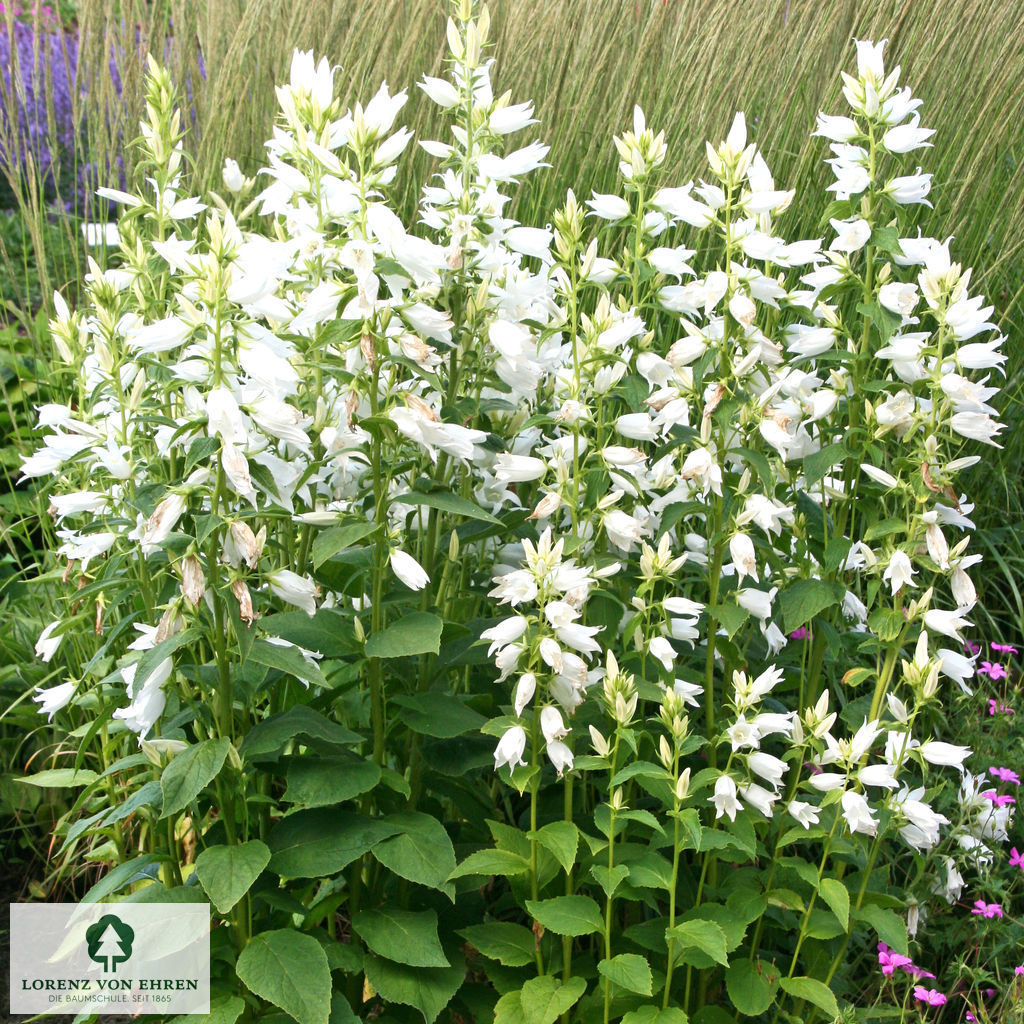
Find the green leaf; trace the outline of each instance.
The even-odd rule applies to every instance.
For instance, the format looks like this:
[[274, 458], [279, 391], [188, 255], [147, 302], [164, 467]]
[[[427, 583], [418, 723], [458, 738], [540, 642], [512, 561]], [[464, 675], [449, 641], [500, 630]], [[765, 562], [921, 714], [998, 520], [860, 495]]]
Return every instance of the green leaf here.
[[331, 1004], [331, 977], [326, 954], [314, 937], [292, 929], [283, 929], [256, 934], [241, 952], [236, 965], [236, 972], [240, 980], [256, 995], [285, 1011], [300, 1024], [328, 1024]]
[[629, 1012], [622, 1019], [621, 1024], [688, 1024], [689, 1018], [683, 1010], [676, 1008], [662, 1008], [648, 1005]]
[[473, 502], [460, 496], [447, 491], [436, 491], [428, 493], [414, 492], [401, 493], [390, 500], [394, 503], [429, 507], [457, 515], [502, 526], [502, 521]]
[[287, 711], [258, 722], [249, 732], [242, 744], [239, 752], [249, 760], [264, 759], [276, 760], [288, 743], [294, 739], [319, 740], [331, 745], [343, 747], [360, 743], [363, 739], [359, 735], [331, 721], [308, 705], [296, 705]]
[[872, 524], [865, 532], [864, 539], [866, 543], [888, 536], [906, 532], [908, 528], [908, 522], [901, 518], [889, 518]]
[[163, 799], [161, 819], [178, 813], [188, 807], [199, 794], [219, 773], [227, 757], [231, 741], [223, 737], [215, 740], [207, 740], [192, 746], [174, 757], [164, 770], [160, 780]]
[[58, 788], [74, 788], [89, 785], [96, 781], [99, 777], [95, 772], [87, 769], [61, 768], [45, 770], [30, 776], [17, 778], [15, 781], [39, 788], [49, 789]]
[[372, 986], [385, 1000], [415, 1007], [423, 1016], [426, 1024], [432, 1024], [447, 1005], [461, 986], [465, 976], [465, 966], [461, 964], [446, 968], [413, 968], [379, 957], [368, 955], [365, 964], [366, 976]]
[[604, 925], [598, 904], [591, 898], [584, 896], [562, 896], [544, 900], [527, 901], [526, 906], [530, 915], [547, 930], [559, 935], [580, 936], [602, 931]]
[[493, 1024], [527, 1024], [522, 1004], [520, 991], [517, 989], [507, 993], [500, 998], [495, 1006]]
[[106, 827], [117, 822], [124, 820], [140, 808], [145, 806], [160, 807], [162, 799], [162, 792], [159, 780], [149, 780], [122, 803], [116, 804], [103, 818], [102, 825]]
[[570, 1009], [579, 999], [586, 989], [586, 981], [580, 977], [574, 977], [564, 984], [551, 975], [545, 975], [528, 980], [523, 986], [520, 995], [525, 1024], [554, 1024], [560, 1015]]
[[895, 911], [872, 904], [866, 904], [854, 913], [855, 919], [866, 923], [876, 931], [880, 939], [901, 955], [908, 955], [908, 939], [905, 922]]
[[323, 809], [298, 811], [282, 819], [270, 832], [268, 844], [272, 854], [269, 867], [281, 876], [293, 878], [314, 878], [330, 876], [340, 871], [379, 842], [395, 834], [399, 830], [380, 819], [373, 819], [349, 812]]
[[504, 922], [488, 922], [490, 923], [469, 926], [457, 932], [484, 956], [496, 960], [506, 967], [520, 967], [533, 963], [535, 958], [536, 940], [532, 932], [522, 925]]
[[494, 849], [477, 851], [471, 854], [448, 875], [449, 881], [468, 875], [502, 875], [513, 876], [527, 872], [530, 867], [529, 862], [523, 857], [510, 851]]
[[573, 823], [565, 821], [557, 821], [549, 823], [539, 830], [536, 836], [538, 842], [552, 853], [565, 872], [570, 873], [575, 863], [579, 839], [579, 830]]
[[731, 638], [749, 618], [750, 613], [747, 609], [735, 604], [717, 604], [707, 607], [708, 615], [717, 623], [726, 630], [727, 634]]
[[455, 887], [447, 880], [456, 867], [456, 858], [450, 837], [442, 824], [432, 816], [418, 812], [405, 812], [387, 816], [385, 820], [387, 824], [400, 830], [398, 834], [379, 843], [372, 848], [372, 855], [393, 873], [407, 880], [441, 891], [454, 901]]
[[884, 643], [890, 643], [897, 639], [904, 627], [906, 622], [903, 614], [890, 608], [880, 607], [874, 610], [869, 617], [868, 622], [869, 629]]
[[145, 854], [118, 865], [91, 887], [82, 899], [83, 904], [102, 901], [139, 877], [150, 878], [156, 877], [156, 865], [169, 859], [165, 856], [153, 854]]
[[300, 610], [270, 614], [260, 619], [260, 625], [263, 635], [277, 637], [314, 652], [318, 652], [328, 659], [359, 655], [361, 646], [356, 640], [352, 617], [333, 609], [320, 607], [312, 617]]
[[326, 561], [338, 553], [377, 531], [380, 524], [367, 522], [358, 522], [339, 526], [320, 532], [313, 542], [312, 553], [314, 568], [318, 568]]
[[397, 622], [380, 632], [370, 636], [366, 642], [365, 652], [368, 657], [385, 658], [393, 658], [439, 652], [443, 622], [438, 616], [424, 612], [415, 612], [406, 615]]
[[900, 326], [902, 321], [901, 317], [882, 306], [879, 302], [859, 303], [856, 308], [858, 313], [870, 320], [874, 325], [878, 334], [881, 346], [887, 345], [891, 337]]
[[145, 683], [162, 661], [169, 657], [180, 648], [201, 639], [203, 635], [202, 631], [196, 628], [189, 628], [175, 634], [146, 651], [136, 663], [136, 669], [134, 677], [134, 684], [135, 692], [139, 692]]
[[[203, 1017], [202, 1024], [235, 1024], [245, 1008], [245, 1002], [239, 996], [229, 996], [214, 1000], [211, 1000], [209, 1013]], [[196, 1016], [191, 1014], [184, 1014], [173, 1017], [168, 1024], [197, 1024]]]
[[904, 255], [899, 242], [899, 233], [896, 226], [874, 226], [868, 244], [894, 256], [900, 256]]
[[707, 920], [690, 920], [677, 925], [667, 931], [668, 939], [673, 940], [683, 956], [690, 950], [697, 950], [724, 966], [728, 965], [726, 937], [721, 927], [714, 922]]
[[259, 637], [253, 642], [246, 661], [253, 662], [259, 665], [282, 672], [297, 679], [323, 687], [327, 686], [326, 682], [318, 666], [309, 662], [295, 646], [281, 646]]
[[388, 959], [414, 967], [447, 967], [451, 966], [440, 944], [437, 932], [437, 914], [432, 910], [418, 912], [388, 907], [357, 912], [353, 918], [353, 927], [371, 951]]
[[785, 632], [790, 633], [805, 625], [824, 610], [840, 602], [845, 594], [844, 588], [838, 583], [812, 579], [802, 579], [797, 581], [782, 594], [780, 600]]
[[831, 444], [817, 451], [806, 456], [803, 461], [805, 478], [808, 489], [813, 489], [818, 482], [825, 476], [831, 467], [843, 461], [849, 454], [847, 447], [843, 442]]
[[332, 999], [329, 1024], [361, 1024], [361, 1020], [353, 1010], [349, 1002], [341, 992], [335, 990]]
[[438, 692], [429, 692], [413, 695], [398, 695], [389, 702], [402, 708], [398, 717], [414, 732], [436, 738], [448, 739], [471, 732], [478, 733], [487, 719], [471, 708], [459, 697]]
[[850, 901], [849, 894], [842, 882], [835, 878], [823, 877], [818, 885], [818, 892], [835, 915], [845, 932], [849, 925]]
[[610, 959], [602, 959], [597, 966], [600, 974], [619, 987], [640, 995], [651, 996], [653, 983], [652, 972], [646, 959], [640, 955], [627, 953], [617, 955]]
[[332, 755], [318, 755], [298, 756], [289, 759], [286, 772], [287, 786], [283, 800], [309, 807], [328, 806], [352, 799], [374, 788], [381, 779], [381, 768], [371, 760], [346, 754]]
[[824, 1012], [828, 1017], [833, 1018], [839, 1015], [839, 1008], [835, 997], [831, 990], [822, 982], [808, 977], [781, 978], [780, 984], [783, 990], [795, 998], [810, 1002]]
[[250, 888], [270, 860], [270, 849], [258, 839], [232, 846], [216, 846], [207, 848], [197, 857], [195, 867], [198, 880], [220, 914], [226, 915]]
[[610, 869], [606, 865], [594, 864], [590, 870], [591, 874], [601, 887], [607, 898], [611, 898], [623, 882], [629, 877], [630, 867], [625, 864], [619, 864]]
[[755, 963], [743, 956], [732, 962], [725, 972], [725, 984], [731, 1002], [739, 1012], [747, 1016], [756, 1016], [765, 1012], [772, 1005], [779, 982], [779, 973], [775, 964], [765, 964], [759, 960]]

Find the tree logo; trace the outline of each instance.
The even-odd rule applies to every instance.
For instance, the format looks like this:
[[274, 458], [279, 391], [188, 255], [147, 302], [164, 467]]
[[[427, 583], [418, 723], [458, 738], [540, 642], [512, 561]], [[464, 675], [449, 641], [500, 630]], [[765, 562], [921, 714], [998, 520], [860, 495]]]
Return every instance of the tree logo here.
[[130, 958], [135, 935], [133, 929], [114, 914], [106, 914], [86, 930], [87, 949], [90, 959], [102, 965], [105, 973], [116, 973], [116, 964], [125, 962]]

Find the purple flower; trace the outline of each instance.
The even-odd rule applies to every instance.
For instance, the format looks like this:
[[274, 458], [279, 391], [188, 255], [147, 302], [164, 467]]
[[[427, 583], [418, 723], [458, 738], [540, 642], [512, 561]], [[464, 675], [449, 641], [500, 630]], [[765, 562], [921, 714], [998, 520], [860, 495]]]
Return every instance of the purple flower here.
[[994, 903], [987, 903], [979, 898], [973, 903], [972, 915], [984, 916], [986, 918], [1003, 918], [1003, 911], [1001, 905]]
[[898, 968], [905, 968], [909, 966], [913, 966], [910, 958], [897, 953], [894, 951], [883, 942], [879, 942], [877, 947], [878, 949], [878, 962], [881, 968], [883, 975], [892, 976], [894, 972]]
[[1024, 964], [1021, 965], [1016, 967], [1015, 966], [1014, 971], [1015, 975], [1024, 975]]
[[936, 989], [926, 989], [922, 986], [915, 986], [913, 993], [915, 1000], [924, 1003], [929, 1006], [943, 1006], [947, 1001], [947, 997]]
[[965, 653], [972, 657], [980, 653], [981, 649], [980, 645], [974, 643], [969, 640], [965, 642], [964, 647]]
[[1010, 867], [1018, 867], [1024, 872], [1024, 853], [1018, 852], [1017, 847], [1012, 847], [1009, 862]]
[[988, 800], [996, 806], [1002, 806], [1016, 804], [1015, 798], [1009, 795], [998, 795], [995, 790], [991, 790], [980, 793], [981, 798]]
[[980, 675], [986, 675], [993, 680], [1007, 678], [1007, 673], [1005, 668], [1001, 663], [995, 662], [982, 661], [977, 670]]
[[1005, 767], [989, 767], [989, 774], [1003, 782], [1017, 785], [1021, 785], [1021, 779], [1017, 773]]
[[1018, 654], [1018, 650], [1014, 646], [1007, 644], [996, 643], [992, 642], [990, 646], [992, 650], [1002, 653], [1009, 653], [1014, 655]]
[[994, 699], [989, 699], [989, 716], [994, 716], [998, 713], [1013, 714], [1014, 709], [1004, 704], [999, 703]]
[[788, 635], [790, 639], [797, 640], [806, 639], [810, 637], [810, 634], [806, 627], [799, 627]]

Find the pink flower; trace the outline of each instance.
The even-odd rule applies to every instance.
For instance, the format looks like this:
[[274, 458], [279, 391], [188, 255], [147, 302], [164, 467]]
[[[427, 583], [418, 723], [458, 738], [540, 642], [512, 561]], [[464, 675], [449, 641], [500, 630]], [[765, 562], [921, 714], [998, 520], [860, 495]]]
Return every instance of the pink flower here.
[[1020, 786], [1021, 780], [1017, 773], [1005, 767], [989, 767], [989, 774], [998, 779], [1004, 782]]
[[1003, 911], [1000, 904], [992, 903], [990, 904], [978, 898], [974, 903], [974, 909], [971, 910], [972, 915], [979, 915], [988, 918], [1003, 918]]
[[936, 976], [932, 973], [927, 971], [921, 967], [915, 965], [911, 963], [909, 966], [903, 968], [905, 972], [911, 975], [914, 980], [918, 980], [925, 978], [935, 979]]
[[981, 650], [981, 646], [969, 640], [965, 642], [964, 647], [965, 653], [971, 656], [977, 655]]
[[913, 966], [910, 958], [897, 953], [889, 948], [884, 942], [878, 942], [878, 962], [881, 967], [883, 975], [892, 976], [894, 972], [897, 968], [905, 968], [909, 966]]
[[990, 646], [992, 650], [1003, 653], [1018, 654], [1018, 650], [1014, 646], [1007, 644], [996, 643], [992, 642]]
[[980, 793], [981, 797], [988, 800], [996, 806], [1003, 806], [1017, 803], [1014, 797], [1007, 795], [997, 795], [996, 790], [991, 790]]
[[943, 1006], [947, 1001], [947, 997], [936, 989], [926, 989], [922, 986], [916, 986], [913, 991], [914, 998], [918, 1001], [924, 1003], [929, 1006]]
[[810, 634], [806, 627], [799, 627], [789, 634], [789, 638], [796, 640], [806, 639], [810, 637]]
[[996, 699], [989, 699], [989, 715], [993, 716], [999, 713], [1013, 714], [1014, 710], [1010, 707], [1004, 704], [997, 703]]
[[982, 661], [977, 671], [982, 675], [987, 675], [993, 680], [997, 680], [1003, 678], [1007, 678], [1007, 674], [1003, 665], [999, 662], [994, 663], [986, 661]]
[[1016, 967], [1015, 966], [1014, 971], [1015, 975], [1024, 975], [1024, 964], [1021, 965]]
[[1013, 847], [1011, 850], [1011, 854], [1009, 860], [1009, 865], [1012, 867], [1019, 867], [1024, 872], [1024, 853], [1018, 852], [1017, 848]]

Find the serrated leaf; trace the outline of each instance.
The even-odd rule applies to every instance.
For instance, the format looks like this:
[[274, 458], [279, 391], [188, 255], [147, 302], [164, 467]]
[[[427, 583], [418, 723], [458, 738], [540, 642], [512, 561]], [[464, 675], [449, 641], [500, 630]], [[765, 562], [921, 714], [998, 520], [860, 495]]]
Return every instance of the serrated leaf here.
[[287, 711], [258, 722], [249, 732], [241, 746], [240, 753], [248, 759], [275, 759], [293, 739], [318, 740], [328, 744], [342, 747], [362, 743], [361, 736], [331, 721], [308, 705], [296, 705]]
[[512, 876], [528, 872], [530, 865], [526, 859], [510, 851], [492, 849], [478, 851], [471, 854], [448, 875], [449, 881], [468, 875], [505, 875]]
[[488, 922], [490, 923], [468, 926], [457, 933], [462, 937], [484, 956], [497, 961], [507, 967], [520, 967], [533, 963], [535, 958], [536, 938], [530, 930], [521, 925], [507, 922]]
[[901, 518], [889, 518], [872, 524], [865, 532], [864, 539], [866, 543], [894, 534], [907, 532], [908, 526], [907, 521]]
[[304, 658], [297, 646], [283, 646], [258, 637], [252, 644], [246, 660], [268, 668], [276, 670], [305, 682], [324, 687], [326, 682], [318, 666]]
[[334, 875], [363, 854], [370, 851], [376, 843], [397, 833], [398, 829], [382, 820], [331, 809], [314, 809], [296, 812], [282, 819], [270, 832], [267, 842], [272, 854], [269, 867], [283, 877], [296, 878], [316, 878]]
[[219, 773], [226, 759], [230, 746], [230, 740], [223, 738], [207, 740], [192, 746], [175, 756], [165, 768], [160, 780], [163, 799], [161, 818], [165, 818], [184, 810]]
[[584, 978], [574, 977], [564, 984], [551, 975], [545, 975], [529, 980], [524, 984], [520, 993], [521, 1003], [525, 1024], [554, 1024], [560, 1015], [570, 1009], [579, 999], [587, 988]]
[[814, 617], [826, 609], [840, 602], [845, 594], [844, 588], [838, 583], [812, 579], [800, 579], [793, 584], [780, 596], [780, 605], [783, 617], [785, 632], [790, 633], [810, 622]]
[[415, 612], [404, 616], [397, 622], [367, 639], [365, 649], [367, 657], [384, 658], [395, 658], [429, 653], [438, 654], [443, 623], [438, 616], [425, 612]]
[[651, 996], [653, 981], [651, 969], [646, 959], [640, 955], [626, 953], [602, 960], [598, 964], [598, 972], [614, 984], [628, 991], [644, 996]]
[[689, 1024], [690, 1019], [683, 1010], [676, 1008], [661, 1008], [654, 1006], [645, 1006], [629, 1012], [622, 1019], [620, 1024]]
[[240, 953], [236, 966], [236, 972], [240, 980], [256, 995], [285, 1011], [300, 1024], [328, 1024], [331, 1004], [331, 976], [325, 952], [315, 938], [291, 928], [256, 934]]
[[375, 990], [386, 1000], [414, 1007], [423, 1015], [426, 1024], [432, 1024], [451, 1000], [461, 986], [465, 976], [465, 966], [461, 964], [446, 968], [418, 968], [408, 967], [380, 957], [368, 955], [365, 962], [366, 977]]
[[584, 896], [562, 896], [544, 900], [527, 901], [526, 906], [530, 915], [547, 930], [559, 935], [580, 936], [602, 931], [604, 924], [598, 904], [591, 898]]
[[502, 526], [502, 521], [473, 502], [460, 496], [447, 491], [437, 491], [426, 493], [413, 491], [397, 495], [392, 499], [392, 503], [430, 507], [464, 517]]
[[350, 755], [317, 755], [299, 756], [289, 759], [286, 772], [287, 788], [282, 800], [310, 807], [328, 806], [352, 799], [374, 788], [381, 779], [381, 768], [371, 760]]
[[390, 907], [383, 907], [377, 909], [360, 911], [353, 916], [352, 923], [355, 930], [371, 951], [383, 957], [413, 967], [451, 967], [440, 944], [437, 931], [438, 922], [436, 913], [432, 910], [417, 912]]
[[239, 845], [209, 847], [201, 852], [197, 858], [195, 867], [198, 880], [220, 914], [226, 915], [251, 887], [270, 860], [270, 850], [261, 840], [253, 840]]
[[739, 1012], [747, 1016], [756, 1016], [763, 1013], [771, 1006], [778, 988], [780, 974], [775, 964], [766, 964], [759, 960], [755, 963], [745, 957], [740, 957], [731, 963], [725, 973], [725, 984], [731, 1002]]
[[556, 821], [550, 823], [539, 830], [536, 836], [538, 842], [553, 854], [558, 862], [566, 873], [570, 873], [575, 863], [579, 839], [579, 829], [573, 823], [565, 821]]
[[62, 768], [45, 770], [36, 774], [15, 779], [18, 782], [40, 788], [48, 789], [57, 788], [76, 788], [89, 785], [96, 781], [99, 777], [96, 772], [86, 769]]
[[398, 695], [390, 702], [402, 709], [397, 716], [414, 732], [436, 738], [449, 739], [471, 732], [478, 733], [487, 720], [484, 716], [475, 711], [457, 696], [436, 692], [429, 692], [413, 695]]
[[806, 456], [803, 461], [804, 475], [808, 489], [813, 489], [823, 478], [831, 467], [843, 461], [849, 453], [844, 443], [838, 442], [829, 445]]
[[783, 990], [795, 998], [810, 1002], [824, 1012], [828, 1017], [833, 1018], [839, 1015], [839, 1008], [835, 997], [831, 990], [822, 982], [808, 977], [781, 978], [780, 984]]
[[820, 895], [835, 915], [844, 931], [849, 927], [850, 900], [848, 891], [841, 881], [835, 878], [823, 877], [818, 885], [818, 891]]
[[667, 937], [674, 942], [684, 961], [686, 952], [690, 950], [696, 950], [706, 955], [719, 964], [728, 965], [726, 936], [721, 927], [714, 922], [706, 920], [690, 920], [667, 930]]
[[905, 921], [895, 911], [872, 904], [865, 904], [855, 912], [853, 916], [856, 920], [865, 922], [876, 931], [880, 939], [898, 953], [902, 955], [908, 955], [908, 939]]
[[501, 996], [494, 1008], [494, 1015], [493, 1024], [526, 1024], [521, 998], [520, 991], [516, 989]]
[[398, 834], [379, 843], [372, 848], [373, 857], [395, 874], [410, 881], [444, 892], [453, 901], [455, 890], [448, 878], [456, 866], [455, 852], [449, 836], [443, 825], [430, 815], [418, 812], [403, 812], [387, 816], [385, 822], [399, 830]]
[[344, 524], [318, 533], [312, 545], [312, 554], [314, 567], [318, 569], [323, 563], [338, 553], [377, 531], [380, 524], [366, 522], [358, 523]]

